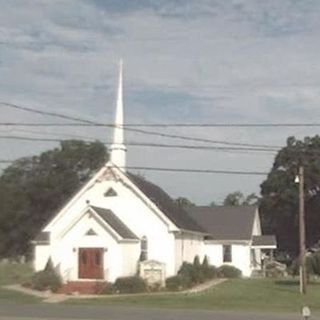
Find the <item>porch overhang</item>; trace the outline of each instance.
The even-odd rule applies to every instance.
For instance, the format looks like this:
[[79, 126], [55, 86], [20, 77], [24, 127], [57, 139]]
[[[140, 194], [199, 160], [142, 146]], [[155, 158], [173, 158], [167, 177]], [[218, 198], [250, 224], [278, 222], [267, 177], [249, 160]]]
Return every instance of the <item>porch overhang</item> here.
[[259, 236], [253, 236], [252, 238], [252, 242], [251, 246], [252, 248], [267, 249], [277, 249], [277, 244], [276, 237], [273, 235], [261, 235]]

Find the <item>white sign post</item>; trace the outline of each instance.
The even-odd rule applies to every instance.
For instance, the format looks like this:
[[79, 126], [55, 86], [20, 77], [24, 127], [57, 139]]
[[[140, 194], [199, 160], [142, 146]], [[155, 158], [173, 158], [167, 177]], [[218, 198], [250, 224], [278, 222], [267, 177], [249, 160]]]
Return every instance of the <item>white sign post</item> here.
[[303, 319], [307, 320], [309, 319], [311, 315], [311, 311], [309, 307], [308, 306], [304, 306], [302, 309], [302, 313]]

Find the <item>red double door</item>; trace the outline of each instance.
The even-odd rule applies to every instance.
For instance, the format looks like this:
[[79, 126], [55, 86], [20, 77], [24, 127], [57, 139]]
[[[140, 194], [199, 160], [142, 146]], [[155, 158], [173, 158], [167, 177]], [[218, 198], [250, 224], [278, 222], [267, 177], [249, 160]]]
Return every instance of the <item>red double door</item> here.
[[103, 265], [103, 252], [104, 252], [102, 248], [79, 248], [79, 279], [103, 279], [104, 277], [103, 273], [104, 268]]

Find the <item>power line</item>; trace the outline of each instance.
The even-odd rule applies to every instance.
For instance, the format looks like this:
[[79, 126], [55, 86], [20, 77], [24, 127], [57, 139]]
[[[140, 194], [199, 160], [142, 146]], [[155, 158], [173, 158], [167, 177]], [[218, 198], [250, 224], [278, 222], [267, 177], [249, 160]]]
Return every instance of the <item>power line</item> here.
[[[262, 175], [264, 176], [268, 174], [267, 172], [253, 171], [243, 171], [221, 170], [203, 169], [173, 168], [155, 167], [135, 166], [126, 166], [125, 169], [134, 170], [158, 171], [165, 172], [187, 173], [194, 173], [215, 174], [236, 175], [245, 175], [249, 176], [258, 175]], [[12, 163], [15, 161], [9, 160], [0, 160], [0, 163]]]
[[[198, 138], [173, 134], [169, 134], [158, 132], [150, 131], [148, 130], [136, 129], [127, 125], [122, 127], [125, 130], [149, 135], [165, 137], [166, 138], [182, 139], [182, 140], [202, 142], [209, 143], [216, 143], [228, 145], [237, 145], [251, 147], [278, 148], [278, 146], [261, 145], [244, 143], [236, 143], [225, 141], [214, 140], [210, 139]], [[103, 126], [115, 127], [115, 125], [106, 125], [99, 123], [94, 122], [90, 120], [84, 119], [78, 117], [74, 117], [54, 112], [40, 111], [36, 109], [22, 106], [15, 104], [4, 102], [0, 102], [2, 104], [9, 107], [21, 110], [35, 113], [39, 113], [43, 115], [47, 115], [61, 118], [71, 120], [79, 121], [88, 125]]]
[[[201, 139], [201, 143], [202, 142], [208, 142], [216, 144], [220, 144], [234, 146], [252, 147], [263, 148], [279, 149], [281, 146], [270, 145], [260, 144], [242, 143], [240, 142], [236, 142], [217, 140], [208, 140], [202, 141], [204, 139]], [[92, 137], [88, 137], [76, 135], [72, 135], [64, 133], [60, 134], [40, 131], [36, 131], [20, 129], [16, 129], [16, 131], [30, 133], [42, 134], [47, 135], [60, 136], [69, 137], [73, 137], [81, 139], [85, 139], [89, 138], [93, 140], [96, 138]], [[191, 140], [187, 137], [183, 136], [184, 140]], [[191, 138], [192, 140], [195, 139], [199, 139], [197, 138]], [[178, 136], [179, 138], [182, 136]]]
[[8, 107], [24, 111], [35, 113], [43, 115], [56, 117], [69, 120], [73, 120], [81, 122], [90, 124], [94, 124], [94, 122], [76, 117], [65, 115], [60, 113], [44, 111], [35, 109], [34, 108], [26, 107], [11, 103], [5, 102], [0, 102], [0, 104], [1, 104]]
[[241, 171], [221, 170], [201, 169], [192, 169], [172, 168], [152, 167], [127, 166], [126, 167], [125, 169], [140, 170], [154, 171], [171, 172], [192, 173], [205, 173], [218, 174], [239, 175], [262, 175], [264, 176], [269, 174], [267, 172], [253, 171]]
[[[250, 151], [257, 152], [255, 151], [262, 152], [276, 152], [280, 150], [276, 149], [264, 148], [240, 147], [232, 147], [210, 146], [190, 145], [168, 144], [153, 143], [139, 142], [131, 142], [129, 141], [125, 144], [129, 146], [144, 147], [149, 147], [172, 148], [188, 149], [201, 150], [214, 150], [237, 151]], [[64, 139], [48, 138], [28, 137], [20, 136], [0, 135], [0, 139], [18, 140], [36, 142], [50, 142], [57, 143], [61, 142], [68, 141]], [[94, 140], [82, 140], [88, 142], [94, 142]], [[110, 142], [104, 144], [109, 145], [112, 143]]]
[[[212, 126], [227, 126], [229, 127], [242, 126], [240, 127], [247, 126], [251, 127], [256, 126], [270, 126], [274, 127], [281, 126], [295, 126], [300, 125], [298, 124], [196, 124], [178, 124], [134, 124], [122, 126], [124, 130], [139, 133], [150, 135], [183, 140], [210, 143], [229, 145], [234, 145], [250, 147], [264, 148], [268, 148], [272, 149], [276, 148], [280, 148], [280, 146], [265, 145], [234, 142], [216, 140], [201, 138], [192, 137], [173, 134], [169, 134], [140, 129], [133, 128], [133, 126], [150, 126], [154, 127], [158, 126], [165, 127], [173, 126], [180, 127], [184, 126], [188, 127], [195, 126], [207, 127]], [[33, 108], [21, 106], [20, 105], [4, 102], [0, 102], [2, 105], [13, 108], [25, 111], [36, 113], [43, 115], [47, 115], [60, 118], [82, 122], [83, 124], [97, 126], [102, 126], [115, 127], [115, 125], [109, 124], [103, 124], [99, 123], [89, 120], [77, 117], [70, 116], [59, 113], [53, 112], [41, 111]], [[320, 124], [315, 123], [311, 124], [300, 124], [301, 126], [320, 126]]]
[[[122, 126], [125, 130], [129, 128], [136, 127], [158, 127], [163, 128], [186, 127], [196, 128], [209, 127], [221, 127], [226, 128], [230, 127], [251, 128], [262, 128], [303, 127], [320, 127], [320, 123], [315, 123], [309, 122], [311, 123], [197, 123], [199, 124], [193, 123], [127, 123]], [[52, 126], [63, 127], [115, 127], [115, 124], [101, 123], [92, 122], [90, 123], [50, 123], [18, 122], [1, 122], [0, 126], [13, 126], [48, 127]]]
[[[87, 124], [87, 125], [102, 126], [117, 127], [113, 124], [111, 125], [107, 125], [91, 121], [92, 120], [83, 119], [78, 117], [74, 117], [54, 112], [41, 111], [33, 108], [21, 106], [16, 104], [4, 102], [0, 102], [2, 105], [16, 109], [26, 111], [43, 115], [46, 115], [65, 119], [78, 121]], [[197, 138], [172, 134], [168, 134], [157, 132], [147, 130], [137, 129], [126, 126], [120, 126], [125, 130], [138, 133], [169, 138], [180, 139], [189, 141], [193, 141], [209, 143], [216, 143], [229, 145], [233, 145], [236, 143], [230, 143], [232, 142], [214, 140], [201, 138]], [[243, 146], [272, 148], [275, 146], [259, 145], [247, 144], [237, 143], [237, 145], [243, 145]]]

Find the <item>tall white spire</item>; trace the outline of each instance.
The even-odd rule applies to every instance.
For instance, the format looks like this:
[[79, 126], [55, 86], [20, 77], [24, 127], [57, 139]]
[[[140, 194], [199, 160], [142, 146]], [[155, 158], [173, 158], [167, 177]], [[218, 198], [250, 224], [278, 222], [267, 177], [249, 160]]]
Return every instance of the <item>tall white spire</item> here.
[[117, 95], [117, 99], [115, 119], [113, 142], [109, 149], [110, 153], [110, 159], [113, 164], [119, 167], [125, 172], [126, 160], [126, 148], [124, 144], [124, 134], [123, 123], [124, 125], [123, 116], [123, 63], [120, 59], [119, 68], [119, 78]]

